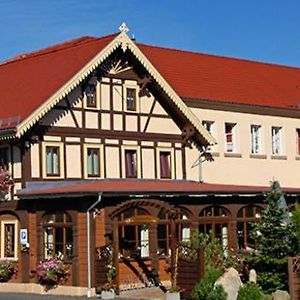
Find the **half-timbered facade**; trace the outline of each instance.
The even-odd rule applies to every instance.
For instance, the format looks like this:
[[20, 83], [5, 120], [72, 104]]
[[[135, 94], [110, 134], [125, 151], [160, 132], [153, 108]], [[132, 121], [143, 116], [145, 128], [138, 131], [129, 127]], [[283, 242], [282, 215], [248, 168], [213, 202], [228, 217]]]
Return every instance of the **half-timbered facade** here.
[[[1, 103], [0, 120], [0, 165], [9, 171], [16, 183], [0, 204], [0, 257], [18, 260], [19, 266], [18, 282], [34, 282], [36, 265], [39, 260], [58, 256], [70, 264], [71, 275], [68, 281], [69, 285], [95, 287], [99, 282], [97, 264], [102, 247], [113, 238], [117, 265], [117, 277], [120, 287], [140, 286], [150, 281], [154, 271], [162, 282], [169, 279], [166, 269], [166, 261], [175, 242], [189, 240], [192, 230], [211, 231], [219, 238], [224, 246], [236, 250], [256, 247], [249, 235], [249, 223], [259, 221], [259, 212], [262, 208], [262, 197], [272, 179], [280, 180], [289, 200], [300, 192], [300, 180], [296, 175], [300, 170], [299, 160], [300, 114], [298, 107], [300, 94], [297, 88], [300, 77], [300, 69], [211, 56], [138, 44], [128, 37], [123, 27], [121, 33], [100, 38], [86, 37], [61, 44], [4, 62], [0, 66]], [[19, 234], [21, 229], [25, 235], [24, 242]]]

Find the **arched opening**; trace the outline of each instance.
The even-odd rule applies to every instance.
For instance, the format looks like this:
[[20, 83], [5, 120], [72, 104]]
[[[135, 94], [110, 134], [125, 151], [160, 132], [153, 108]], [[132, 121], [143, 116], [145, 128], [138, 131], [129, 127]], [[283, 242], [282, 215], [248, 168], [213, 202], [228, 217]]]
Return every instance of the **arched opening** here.
[[219, 239], [224, 249], [228, 248], [228, 227], [230, 216], [230, 212], [225, 208], [221, 206], [210, 206], [205, 208], [200, 212], [199, 217], [199, 232], [207, 234], [211, 233], [217, 238]]

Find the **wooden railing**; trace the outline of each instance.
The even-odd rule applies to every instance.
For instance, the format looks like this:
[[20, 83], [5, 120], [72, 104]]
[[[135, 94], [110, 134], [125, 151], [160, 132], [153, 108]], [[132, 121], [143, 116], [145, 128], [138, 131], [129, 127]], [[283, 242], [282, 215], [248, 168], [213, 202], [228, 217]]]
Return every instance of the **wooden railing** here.
[[288, 262], [289, 280], [289, 291], [292, 299], [295, 300], [300, 300], [300, 256], [296, 256], [298, 257], [290, 257]]

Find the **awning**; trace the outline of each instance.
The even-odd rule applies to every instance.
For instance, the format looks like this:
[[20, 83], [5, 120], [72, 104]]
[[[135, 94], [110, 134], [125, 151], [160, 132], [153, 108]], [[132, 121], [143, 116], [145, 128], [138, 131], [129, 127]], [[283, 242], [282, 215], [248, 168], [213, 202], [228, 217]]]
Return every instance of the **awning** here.
[[[96, 195], [101, 192], [104, 195], [116, 196], [127, 195], [154, 195], [177, 196], [183, 195], [194, 196], [217, 195], [221, 196], [242, 195], [247, 195], [251, 196], [260, 195], [271, 190], [270, 186], [254, 186], [205, 183], [183, 180], [157, 180], [135, 179], [104, 179], [102, 180], [59, 181], [57, 182], [31, 182], [27, 184], [26, 188], [17, 192], [17, 196], [22, 199], [29, 198], [37, 198], [78, 197], [92, 195]], [[296, 194], [300, 195], [300, 188], [283, 187], [282, 191], [287, 194]]]

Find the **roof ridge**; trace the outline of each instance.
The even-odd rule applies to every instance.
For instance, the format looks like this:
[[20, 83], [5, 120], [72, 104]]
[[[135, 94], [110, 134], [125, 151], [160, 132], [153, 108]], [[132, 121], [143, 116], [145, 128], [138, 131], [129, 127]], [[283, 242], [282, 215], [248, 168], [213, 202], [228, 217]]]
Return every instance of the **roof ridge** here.
[[117, 33], [113, 33], [115, 34], [106, 35], [101, 37], [85, 36], [64, 41], [50, 46], [45, 48], [43, 48], [27, 53], [20, 54], [12, 58], [2, 62], [0, 62], [0, 67], [9, 64], [22, 61], [28, 59], [60, 51], [85, 44], [101, 40], [104, 40], [112, 37], [117, 35]]
[[293, 66], [276, 63], [267, 62], [255, 60], [248, 59], [244, 58], [240, 58], [222, 55], [205, 53], [203, 52], [198, 52], [190, 50], [186, 50], [169, 47], [165, 47], [141, 43], [137, 43], [137, 45], [138, 45], [160, 49], [167, 50], [171, 50], [171, 51], [187, 53], [197, 55], [207, 56], [224, 59], [228, 60], [232, 60], [244, 62], [253, 63], [263, 65], [272, 66], [276, 67], [281, 68], [293, 69], [300, 70], [300, 67]]

